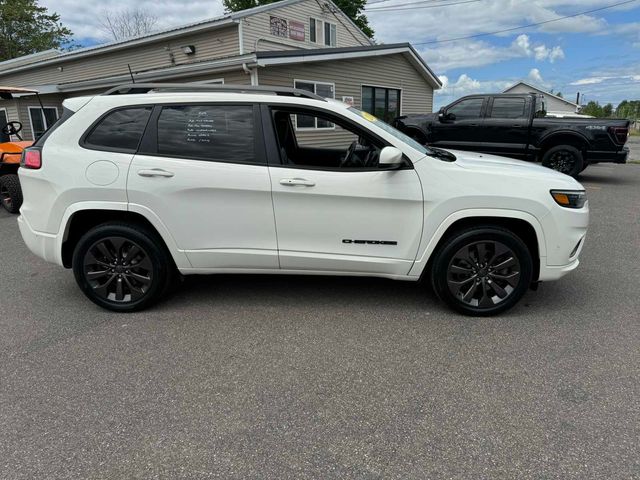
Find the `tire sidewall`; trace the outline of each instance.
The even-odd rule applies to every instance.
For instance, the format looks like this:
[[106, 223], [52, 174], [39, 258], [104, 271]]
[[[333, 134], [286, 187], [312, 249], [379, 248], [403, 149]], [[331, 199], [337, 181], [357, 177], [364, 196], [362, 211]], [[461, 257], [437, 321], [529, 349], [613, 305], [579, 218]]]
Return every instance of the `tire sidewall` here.
[[18, 176], [17, 174], [6, 174], [1, 176], [0, 177], [0, 186], [5, 187], [10, 195], [12, 203], [11, 207], [6, 206], [4, 202], [0, 202], [5, 209], [10, 213], [18, 213], [23, 201], [22, 193]]
[[[438, 251], [434, 259], [432, 271], [432, 285], [438, 297], [458, 312], [473, 316], [489, 316], [501, 313], [513, 307], [528, 290], [532, 280], [533, 272], [533, 259], [527, 247], [521, 239], [507, 230], [490, 227], [479, 227], [454, 234]], [[487, 241], [499, 241], [511, 249], [516, 255], [520, 263], [520, 281], [512, 294], [503, 302], [490, 308], [478, 308], [463, 303], [450, 292], [447, 281], [449, 264], [453, 256], [464, 246], [474, 242]]]
[[556, 153], [564, 150], [571, 153], [576, 160], [570, 172], [560, 172], [566, 174], [575, 178], [582, 171], [584, 167], [584, 159], [581, 151], [577, 148], [573, 146], [569, 145], [560, 145], [552, 148], [547, 151], [544, 155], [542, 161], [542, 165], [553, 170], [558, 171], [549, 166], [550, 158]]
[[[97, 227], [86, 233], [78, 242], [73, 254], [72, 267], [76, 281], [83, 292], [92, 302], [104, 308], [117, 312], [128, 312], [142, 310], [158, 299], [165, 289], [169, 278], [169, 263], [166, 258], [166, 254], [154, 236], [139, 228], [130, 226], [106, 224]], [[84, 274], [84, 258], [90, 247], [100, 240], [111, 236], [121, 236], [135, 243], [145, 251], [151, 261], [154, 279], [147, 293], [141, 298], [133, 302], [122, 304], [106, 300], [96, 295]]]

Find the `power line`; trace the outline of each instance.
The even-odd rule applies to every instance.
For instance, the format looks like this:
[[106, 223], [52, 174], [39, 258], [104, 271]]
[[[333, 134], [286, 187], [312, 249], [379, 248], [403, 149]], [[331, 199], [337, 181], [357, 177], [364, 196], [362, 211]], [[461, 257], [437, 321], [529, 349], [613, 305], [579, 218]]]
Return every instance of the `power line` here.
[[[370, 8], [364, 8], [368, 12], [397, 11], [429, 8], [442, 7], [450, 5], [455, 5], [469, 3], [473, 3], [482, 0], [465, 0], [459, 1], [452, 3], [440, 3], [434, 4], [437, 2], [452, 1], [450, 0], [424, 0], [422, 1], [412, 2], [400, 4], [385, 6]], [[419, 6], [413, 6], [416, 5], [424, 4], [425, 3], [429, 3], [429, 5]]]
[[568, 15], [545, 21], [533, 23], [496, 31], [476, 34], [472, 35], [453, 38], [440, 40], [436, 40], [424, 42], [412, 42], [413, 45], [422, 45], [443, 43], [491, 35], [513, 31], [554, 22], [560, 21], [564, 19], [577, 17], [583, 15], [616, 7], [636, 2], [637, 0], [625, 0], [627, 1], [620, 2], [603, 7], [580, 12], [574, 14]]

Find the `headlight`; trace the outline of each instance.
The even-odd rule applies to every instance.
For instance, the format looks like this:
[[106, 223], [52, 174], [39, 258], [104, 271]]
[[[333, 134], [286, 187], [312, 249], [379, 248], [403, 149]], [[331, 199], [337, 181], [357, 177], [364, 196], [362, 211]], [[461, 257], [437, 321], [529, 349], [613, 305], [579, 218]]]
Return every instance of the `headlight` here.
[[551, 194], [555, 201], [562, 207], [578, 209], [582, 208], [585, 204], [587, 199], [585, 191], [565, 190], [551, 190]]

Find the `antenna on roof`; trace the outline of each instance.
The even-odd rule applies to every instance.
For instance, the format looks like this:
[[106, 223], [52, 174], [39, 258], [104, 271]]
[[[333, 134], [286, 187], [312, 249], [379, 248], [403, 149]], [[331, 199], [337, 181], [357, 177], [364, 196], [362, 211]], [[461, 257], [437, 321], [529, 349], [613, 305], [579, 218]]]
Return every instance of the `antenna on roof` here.
[[128, 69], [131, 77], [132, 83], [136, 84], [135, 83], [135, 81], [130, 65], [131, 64], [127, 64]]

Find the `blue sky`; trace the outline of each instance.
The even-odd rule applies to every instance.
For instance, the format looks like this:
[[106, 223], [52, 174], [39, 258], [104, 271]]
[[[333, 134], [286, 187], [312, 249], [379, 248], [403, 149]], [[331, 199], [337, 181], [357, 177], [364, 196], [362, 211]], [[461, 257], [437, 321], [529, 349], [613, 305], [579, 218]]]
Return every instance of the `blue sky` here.
[[[423, 45], [421, 43], [481, 34], [544, 21], [612, 5], [624, 0], [471, 0], [394, 0], [370, 0], [367, 14], [376, 33], [376, 41], [384, 43], [411, 41], [446, 86], [435, 95], [436, 108], [469, 93], [500, 91], [519, 80], [525, 80], [548, 90], [561, 91], [566, 98], [574, 100], [578, 91], [584, 99], [616, 104], [625, 99], [640, 99], [640, 0], [617, 7], [503, 34], [483, 36], [464, 40]], [[81, 3], [76, 0], [42, 0], [42, 4], [61, 14], [63, 22], [73, 30], [78, 41], [85, 45], [99, 43], [105, 39], [99, 28], [99, 18], [105, 10], [116, 11], [132, 7], [129, 0], [91, 0]], [[158, 17], [160, 29], [220, 15], [223, 11], [221, 0], [166, 1], [162, 0], [138, 0], [135, 5], [151, 12]]]

